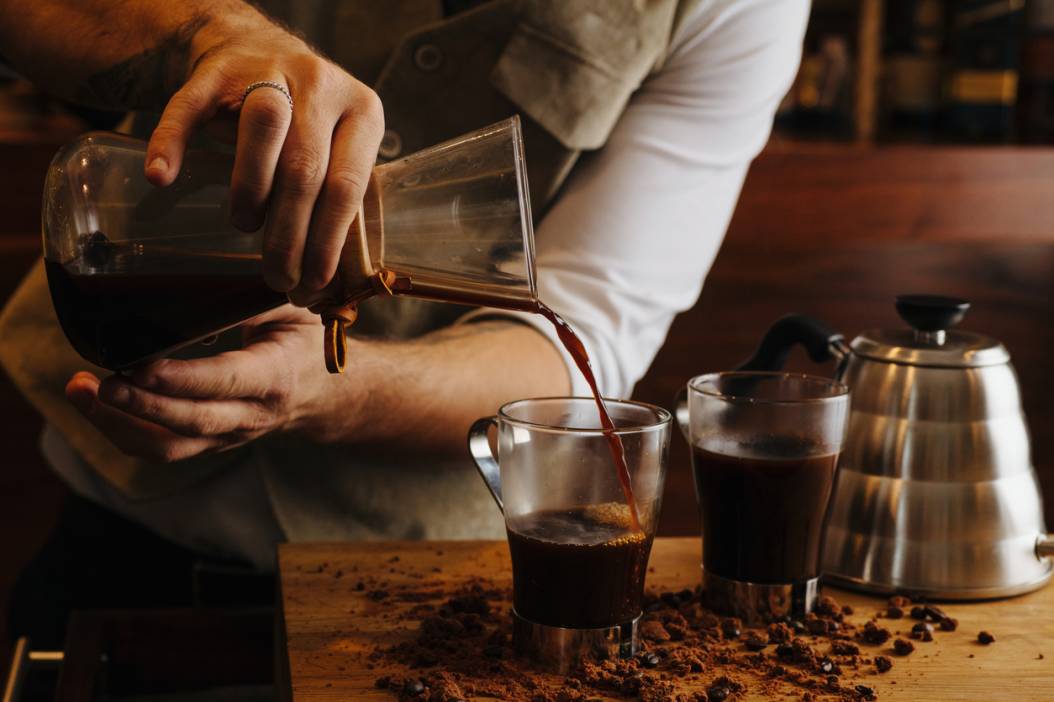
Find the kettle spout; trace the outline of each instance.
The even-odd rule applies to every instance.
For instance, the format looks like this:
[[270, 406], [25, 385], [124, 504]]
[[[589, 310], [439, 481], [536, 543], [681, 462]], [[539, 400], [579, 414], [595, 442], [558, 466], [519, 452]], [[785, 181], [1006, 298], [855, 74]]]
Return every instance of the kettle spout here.
[[1042, 534], [1037, 538], [1035, 550], [1037, 557], [1041, 559], [1050, 557], [1054, 557], [1054, 534]]

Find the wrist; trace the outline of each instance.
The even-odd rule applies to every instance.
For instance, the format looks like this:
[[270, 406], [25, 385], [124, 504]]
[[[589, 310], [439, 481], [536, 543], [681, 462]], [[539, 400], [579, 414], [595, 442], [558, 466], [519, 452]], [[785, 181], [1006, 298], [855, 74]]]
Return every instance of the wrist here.
[[231, 45], [250, 39], [254, 42], [271, 42], [292, 39], [291, 35], [283, 31], [268, 18], [254, 7], [240, 0], [228, 0], [222, 3], [212, 3], [203, 15], [205, 21], [195, 32], [190, 42], [185, 66], [182, 67], [182, 79], [188, 78], [197, 66], [211, 54]]
[[371, 344], [351, 338], [347, 341], [347, 364], [343, 374], [330, 374], [320, 359], [311, 356], [301, 361], [306, 366], [301, 373], [302, 399], [293, 413], [286, 430], [318, 443], [355, 443], [368, 439], [367, 406], [378, 399], [377, 394], [369, 388], [373, 373], [367, 370], [371, 362]]

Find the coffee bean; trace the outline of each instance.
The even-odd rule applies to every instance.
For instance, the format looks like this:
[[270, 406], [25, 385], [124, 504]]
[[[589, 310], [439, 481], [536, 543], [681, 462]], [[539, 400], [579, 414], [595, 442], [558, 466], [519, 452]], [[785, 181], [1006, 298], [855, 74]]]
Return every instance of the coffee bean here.
[[707, 691], [707, 702], [726, 702], [730, 692], [729, 688], [722, 686], [712, 686]]
[[833, 673], [836, 667], [835, 663], [829, 657], [824, 657], [819, 661], [818, 666], [819, 670], [823, 673], [828, 674]]
[[949, 617], [948, 618], [942, 619], [939, 623], [939, 628], [943, 631], [954, 631], [958, 628], [958, 623], [957, 619]]
[[868, 686], [862, 685], [856, 685], [855, 690], [862, 699], [867, 700], [874, 700], [874, 690]]
[[853, 607], [849, 605], [843, 605], [842, 610], [842, 614], [845, 615], [851, 615], [855, 612], [854, 611]]
[[404, 683], [403, 690], [404, 694], [416, 696], [422, 694], [425, 688], [424, 684], [419, 680], [408, 680]]
[[932, 625], [927, 622], [919, 622], [912, 627], [911, 634], [912, 638], [928, 641], [932, 640], [932, 635], [934, 630]]
[[978, 642], [984, 645], [989, 645], [995, 641], [995, 637], [990, 633], [986, 631], [980, 631], [977, 637]]
[[947, 617], [946, 613], [939, 607], [931, 605], [928, 605], [924, 607], [925, 614], [929, 619], [935, 622], [939, 622]]
[[795, 649], [788, 643], [780, 643], [776, 648], [776, 655], [780, 658], [792, 658], [795, 653]]
[[878, 672], [883, 673], [888, 672], [893, 667], [893, 663], [891, 659], [885, 656], [875, 656], [874, 662]]
[[659, 657], [653, 652], [648, 652], [641, 655], [640, 660], [641, 665], [646, 668], [655, 668], [659, 665], [660, 661]]
[[898, 655], [905, 656], [913, 652], [915, 649], [914, 645], [909, 641], [899, 638], [894, 641], [894, 650]]
[[903, 609], [897, 606], [891, 606], [887, 608], [886, 614], [887, 618], [892, 619], [900, 619], [904, 617], [904, 613]]
[[799, 634], [806, 633], [807, 629], [805, 623], [799, 620], [792, 620], [788, 623], [790, 627], [795, 634]]
[[916, 606], [911, 609], [910, 615], [912, 618], [921, 620], [926, 618], [926, 612], [924, 608], [920, 606]]

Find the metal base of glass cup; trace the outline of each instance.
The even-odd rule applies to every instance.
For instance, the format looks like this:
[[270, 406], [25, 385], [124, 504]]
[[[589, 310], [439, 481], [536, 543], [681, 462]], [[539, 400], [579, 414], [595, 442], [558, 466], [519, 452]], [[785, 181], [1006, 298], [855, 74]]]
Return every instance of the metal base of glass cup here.
[[766, 584], [728, 579], [709, 573], [704, 568], [703, 573], [704, 600], [707, 607], [717, 612], [742, 619], [748, 625], [765, 623], [785, 617], [800, 619], [813, 610], [819, 596], [819, 577], [792, 584]]
[[523, 618], [513, 610], [513, 642], [517, 653], [526, 656], [548, 672], [566, 674], [578, 663], [583, 660], [627, 659], [633, 657], [639, 650], [638, 630], [639, 616], [630, 622], [609, 627], [590, 629], [580, 629], [543, 625]]

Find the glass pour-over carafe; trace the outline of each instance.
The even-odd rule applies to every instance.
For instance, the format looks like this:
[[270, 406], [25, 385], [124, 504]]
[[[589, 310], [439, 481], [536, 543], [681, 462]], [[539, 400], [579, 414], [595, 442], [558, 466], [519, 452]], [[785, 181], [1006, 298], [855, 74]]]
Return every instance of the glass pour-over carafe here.
[[[153, 186], [144, 178], [145, 142], [118, 134], [95, 132], [62, 148], [53, 160], [46, 179], [43, 206], [44, 255], [48, 281], [58, 319], [74, 349], [90, 363], [119, 371], [206, 338], [288, 302], [264, 283], [261, 266], [262, 230], [248, 234], [232, 227], [229, 217], [229, 182], [234, 160], [230, 155], [190, 150], [177, 180], [165, 189]], [[375, 168], [360, 213], [352, 225], [336, 276], [312, 310], [320, 314], [326, 327], [325, 361], [332, 373], [344, 369], [345, 326], [354, 321], [356, 303], [374, 294], [391, 294], [510, 309], [534, 310], [537, 300], [530, 209], [519, 120], [515, 117]]]

